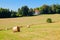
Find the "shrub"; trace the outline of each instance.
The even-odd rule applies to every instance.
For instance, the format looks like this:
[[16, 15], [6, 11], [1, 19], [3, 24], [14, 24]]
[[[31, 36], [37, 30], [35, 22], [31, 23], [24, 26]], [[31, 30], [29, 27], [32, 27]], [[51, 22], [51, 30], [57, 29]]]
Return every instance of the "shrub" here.
[[52, 19], [50, 18], [48, 18], [47, 21], [48, 23], [52, 23]]

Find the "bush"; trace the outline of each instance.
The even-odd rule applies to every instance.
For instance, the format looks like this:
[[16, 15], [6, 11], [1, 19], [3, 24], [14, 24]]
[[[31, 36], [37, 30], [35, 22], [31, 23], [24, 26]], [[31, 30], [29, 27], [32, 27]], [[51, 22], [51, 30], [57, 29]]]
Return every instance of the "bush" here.
[[48, 18], [47, 21], [48, 23], [52, 23], [52, 19], [50, 18]]

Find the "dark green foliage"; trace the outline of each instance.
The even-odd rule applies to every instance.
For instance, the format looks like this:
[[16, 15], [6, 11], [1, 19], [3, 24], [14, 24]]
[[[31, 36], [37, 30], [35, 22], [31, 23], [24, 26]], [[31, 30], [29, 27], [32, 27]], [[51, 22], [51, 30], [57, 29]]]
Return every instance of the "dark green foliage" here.
[[11, 10], [10, 14], [11, 12], [11, 17], [17, 17], [16, 13], [17, 15], [17, 12]]
[[7, 17], [11, 17], [11, 13], [10, 13], [9, 9], [6, 9], [0, 8], [0, 18], [1, 18], [5, 17], [3, 18]]
[[34, 11], [33, 10], [31, 7], [29, 10], [29, 14], [27, 15], [32, 16], [33, 16]]
[[49, 14], [50, 8], [48, 5], [44, 5], [40, 7], [40, 13], [43, 14]]
[[29, 16], [29, 12], [28, 14], [29, 8], [27, 6], [23, 6], [21, 9], [22, 13], [22, 16]]
[[56, 13], [56, 5], [52, 5], [51, 7], [52, 11], [52, 13]]
[[51, 14], [60, 13], [60, 5], [56, 5], [55, 4], [48, 6], [49, 5], [44, 5], [40, 7], [39, 8], [41, 14]]
[[18, 15], [25, 16], [33, 16], [33, 9], [31, 7], [29, 10], [28, 6], [22, 6], [21, 9], [19, 7], [18, 11]]
[[48, 18], [47, 21], [47, 23], [52, 23], [52, 19], [50, 18]]
[[60, 9], [56, 9], [56, 13], [60, 13]]
[[22, 11], [19, 7], [18, 9], [17, 16], [22, 16]]
[[12, 10], [11, 11], [8, 9], [0, 8], [0, 18], [7, 18], [12, 17], [16, 17], [29, 16], [33, 16], [35, 11], [34, 9], [35, 9], [39, 10], [40, 11], [39, 14], [56, 14], [56, 13], [60, 14], [60, 5], [59, 4], [55, 4], [51, 5], [50, 6], [48, 5], [43, 5], [40, 7], [39, 7], [32, 9], [31, 7], [30, 10], [28, 6], [22, 6], [20, 9], [19, 7], [17, 12]]
[[0, 8], [0, 18], [5, 18], [16, 17], [17, 12], [11, 10], [11, 11], [8, 9]]

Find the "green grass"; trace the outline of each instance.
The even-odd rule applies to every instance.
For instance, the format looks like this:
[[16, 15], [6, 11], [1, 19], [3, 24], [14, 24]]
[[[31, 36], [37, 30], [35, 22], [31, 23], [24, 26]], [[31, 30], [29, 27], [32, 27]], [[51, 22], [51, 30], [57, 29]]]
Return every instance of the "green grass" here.
[[[17, 32], [15, 33], [11, 30], [4, 30], [0, 31], [0, 40], [60, 40], [60, 14], [54, 14], [52, 15], [42, 15], [29, 17], [25, 17], [15, 18], [10, 18], [0, 19], [0, 28], [4, 28], [2, 29], [13, 27], [18, 25], [22, 25], [23, 27], [22, 29], [21, 27], [21, 32]], [[52, 19], [54, 23], [47, 23], [46, 20], [47, 18], [51, 18]], [[31, 25], [30, 28], [27, 28], [26, 25]]]

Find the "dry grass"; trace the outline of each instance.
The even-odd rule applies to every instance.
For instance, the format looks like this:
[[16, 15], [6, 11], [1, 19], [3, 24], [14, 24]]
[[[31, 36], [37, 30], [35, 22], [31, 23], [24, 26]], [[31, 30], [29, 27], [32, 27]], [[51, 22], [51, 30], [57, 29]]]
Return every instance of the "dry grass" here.
[[[13, 33], [12, 30], [6, 30], [0, 31], [0, 40], [60, 40], [60, 15], [58, 14], [55, 14], [51, 15], [42, 15], [30, 17], [26, 17], [18, 18], [12, 18], [0, 19], [0, 28], [4, 28], [2, 29], [13, 27], [19, 25], [23, 25], [23, 28], [21, 28], [21, 32]], [[53, 23], [46, 23], [46, 19], [49, 18], [53, 18], [51, 19], [55, 22]], [[31, 25], [30, 28], [27, 28], [26, 25]]]

